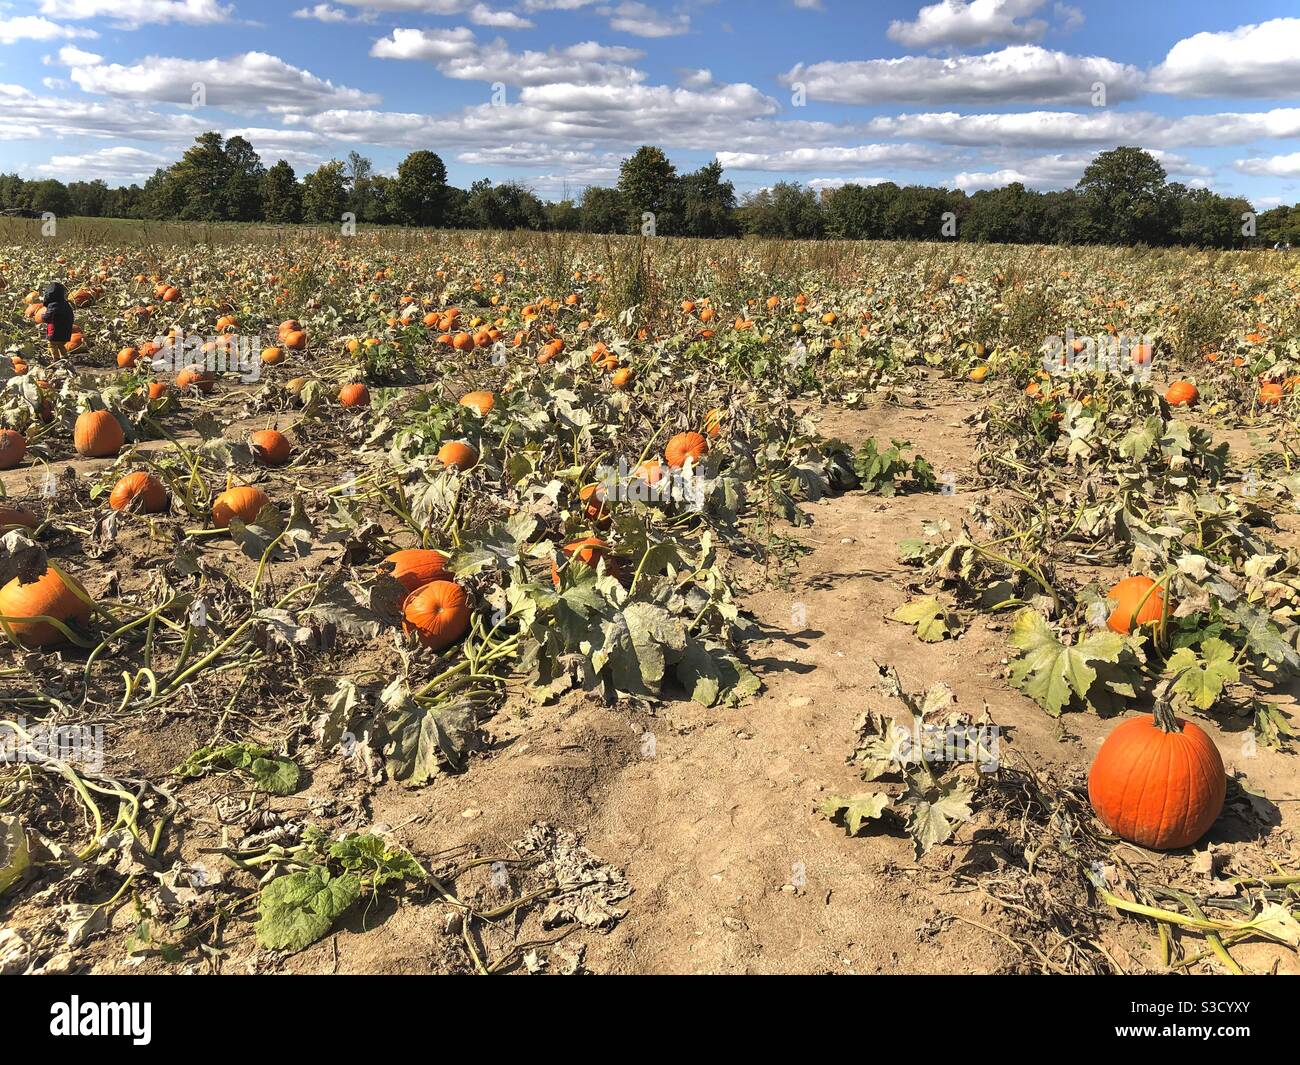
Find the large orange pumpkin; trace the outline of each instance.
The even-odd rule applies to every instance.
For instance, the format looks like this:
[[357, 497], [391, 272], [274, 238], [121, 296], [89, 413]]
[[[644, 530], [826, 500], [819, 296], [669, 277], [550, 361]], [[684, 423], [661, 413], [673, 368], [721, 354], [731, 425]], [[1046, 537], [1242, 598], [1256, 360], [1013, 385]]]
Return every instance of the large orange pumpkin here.
[[409, 594], [403, 603], [404, 631], [417, 635], [421, 644], [435, 651], [445, 650], [464, 636], [469, 631], [471, 614], [466, 592], [453, 580], [435, 580]]
[[1104, 741], [1091, 768], [1088, 783], [1090, 801], [1102, 821], [1120, 837], [1152, 849], [1165, 850], [1188, 846], [1205, 834], [1222, 810], [1226, 788], [1224, 766], [1212, 739], [1195, 724], [1178, 719], [1166, 708], [1160, 707], [1154, 716], [1144, 715], [1127, 720], [1114, 729]]
[[289, 440], [279, 431], [271, 429], [257, 431], [250, 435], [249, 443], [257, 462], [266, 465], [281, 465], [288, 461], [292, 453], [292, 447]]
[[74, 427], [74, 446], [79, 454], [89, 457], [110, 457], [118, 454], [125, 442], [125, 436], [121, 425], [111, 413], [101, 410], [85, 412], [78, 417]]
[[[620, 577], [621, 571], [618, 560], [610, 555], [609, 545], [599, 537], [589, 536], [562, 546], [562, 551], [572, 561], [578, 561], [594, 570], [602, 558], [605, 562], [605, 572], [616, 579]], [[552, 581], [556, 588], [560, 587], [560, 571], [558, 565], [552, 560]]]
[[119, 511], [126, 509], [138, 500], [138, 508], [145, 513], [156, 513], [164, 511], [167, 505], [167, 492], [165, 487], [157, 477], [145, 471], [137, 471], [123, 476], [113, 488], [109, 498], [109, 505], [112, 510]]
[[1124, 635], [1129, 634], [1135, 623], [1138, 627], [1159, 622], [1164, 612], [1164, 601], [1163, 589], [1155, 586], [1155, 582], [1148, 577], [1139, 575], [1126, 578], [1113, 586], [1107, 593], [1109, 599], [1115, 600], [1117, 604], [1107, 619], [1107, 625], [1111, 630]]
[[3, 429], [0, 433], [0, 470], [10, 469], [18, 465], [26, 454], [26, 441], [23, 434], [15, 430]]
[[214, 525], [220, 528], [227, 528], [233, 517], [247, 523], [252, 522], [264, 507], [270, 504], [269, 497], [259, 489], [251, 486], [238, 486], [227, 490], [218, 495], [214, 502], [212, 514]]
[[1170, 406], [1191, 405], [1195, 404], [1199, 398], [1199, 392], [1194, 384], [1185, 380], [1179, 380], [1170, 385], [1165, 394], [1165, 400]]
[[462, 396], [459, 401], [459, 405], [475, 410], [480, 416], [485, 416], [492, 411], [495, 405], [495, 394], [490, 391], [474, 391]]
[[370, 406], [370, 397], [367, 386], [363, 383], [355, 382], [343, 386], [338, 394], [338, 398], [341, 405], [350, 408]]
[[665, 458], [669, 468], [681, 468], [689, 457], [697, 464], [708, 451], [708, 442], [702, 434], [692, 431], [676, 434], [669, 440], [665, 448]]
[[449, 581], [455, 578], [445, 567], [448, 556], [443, 552], [433, 549], [412, 548], [399, 550], [388, 555], [383, 561], [392, 565], [391, 575], [410, 592], [414, 591], [434, 581]]
[[468, 470], [475, 466], [479, 459], [479, 453], [473, 446], [461, 441], [448, 441], [441, 446], [438, 453], [438, 458], [445, 466], [455, 466], [463, 471]]
[[[83, 588], [70, 576], [65, 580], [54, 568], [48, 568], [36, 581], [28, 584], [21, 584], [16, 576], [0, 589], [0, 615], [6, 618], [25, 619], [51, 617], [63, 622], [86, 623], [92, 611]], [[6, 622], [16, 638], [23, 644], [30, 647], [41, 647], [59, 642], [64, 638], [61, 632], [47, 621], [17, 620]]]
[[215, 374], [199, 366], [191, 366], [182, 369], [178, 374], [175, 383], [177, 388], [183, 391], [192, 388], [204, 394], [210, 393], [215, 389], [216, 378]]

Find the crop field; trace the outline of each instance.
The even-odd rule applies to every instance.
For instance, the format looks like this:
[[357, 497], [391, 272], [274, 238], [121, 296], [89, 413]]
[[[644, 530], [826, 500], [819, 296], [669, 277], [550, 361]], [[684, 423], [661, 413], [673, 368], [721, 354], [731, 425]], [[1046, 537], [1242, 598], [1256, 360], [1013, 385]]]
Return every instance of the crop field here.
[[[0, 244], [0, 971], [7, 973], [1300, 973], [1300, 263], [1287, 254], [925, 243], [718, 241], [516, 233], [67, 222], [48, 240], [37, 221], [1, 221]], [[46, 349], [39, 292], [53, 276], [67, 284], [78, 330], [63, 356]]]

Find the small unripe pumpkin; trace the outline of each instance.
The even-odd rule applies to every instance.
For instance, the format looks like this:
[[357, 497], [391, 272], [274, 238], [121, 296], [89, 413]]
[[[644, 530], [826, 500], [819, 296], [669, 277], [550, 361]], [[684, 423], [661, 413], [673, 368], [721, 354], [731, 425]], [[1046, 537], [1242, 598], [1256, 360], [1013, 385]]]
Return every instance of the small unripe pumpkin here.
[[125, 435], [120, 424], [112, 414], [105, 410], [86, 411], [78, 417], [74, 427], [74, 445], [78, 453], [87, 457], [112, 457], [118, 454], [125, 442]]
[[126, 509], [138, 500], [138, 508], [145, 513], [159, 513], [167, 508], [167, 492], [165, 487], [157, 477], [145, 471], [136, 471], [123, 476], [115, 485], [109, 497], [109, 505], [112, 510], [119, 511]]
[[233, 517], [245, 523], [252, 522], [264, 507], [268, 506], [270, 502], [269, 497], [259, 489], [251, 486], [238, 486], [227, 490], [218, 495], [213, 505], [212, 515], [214, 526], [226, 529]]

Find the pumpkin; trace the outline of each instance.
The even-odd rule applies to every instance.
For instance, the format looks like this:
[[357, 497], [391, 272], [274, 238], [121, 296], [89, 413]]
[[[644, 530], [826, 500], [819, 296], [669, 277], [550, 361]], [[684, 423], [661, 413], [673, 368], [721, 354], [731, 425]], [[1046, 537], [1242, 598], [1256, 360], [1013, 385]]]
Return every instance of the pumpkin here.
[[191, 366], [183, 369], [178, 373], [175, 384], [178, 389], [183, 390], [192, 388], [202, 393], [211, 393], [214, 389], [216, 381], [215, 374], [199, 366]]
[[974, 383], [983, 383], [987, 378], [989, 371], [988, 365], [978, 365], [971, 369], [968, 375], [970, 381]]
[[370, 406], [370, 396], [366, 384], [357, 382], [344, 385], [337, 396], [341, 405], [350, 408]]
[[118, 454], [125, 442], [125, 435], [120, 424], [112, 414], [103, 410], [85, 412], [78, 417], [74, 427], [74, 445], [78, 453], [87, 457], [111, 457]]
[[441, 446], [438, 452], [438, 458], [445, 466], [454, 466], [463, 471], [473, 468], [479, 462], [479, 453], [473, 446], [461, 441], [448, 441]]
[[293, 350], [304, 350], [307, 344], [307, 337], [306, 332], [300, 329], [287, 331], [280, 336], [283, 347]]
[[227, 528], [233, 517], [247, 523], [252, 522], [264, 507], [268, 506], [270, 502], [269, 497], [259, 489], [251, 486], [239, 486], [228, 489], [217, 496], [213, 505], [212, 514], [214, 525], [220, 528]]
[[436, 580], [410, 593], [403, 602], [404, 630], [417, 636], [421, 645], [440, 652], [453, 645], [467, 633], [470, 627], [471, 615], [466, 592], [453, 580]]
[[1204, 835], [1222, 812], [1227, 782], [1221, 757], [1211, 738], [1195, 724], [1179, 719], [1163, 704], [1151, 715], [1142, 715], [1123, 722], [1106, 737], [1090, 769], [1088, 781], [1089, 798], [1098, 816], [1116, 835], [1150, 849], [1167, 850], [1189, 846]]
[[1162, 589], [1149, 577], [1139, 575], [1126, 578], [1114, 585], [1107, 593], [1109, 599], [1115, 600], [1117, 604], [1107, 619], [1107, 625], [1112, 631], [1125, 635], [1129, 634], [1134, 624], [1140, 626], [1157, 623], [1163, 615], [1165, 601]]
[[34, 531], [39, 523], [35, 515], [25, 509], [0, 505], [0, 534], [7, 532], [10, 528], [21, 527]]
[[116, 361], [119, 368], [132, 368], [140, 357], [140, 353], [138, 349], [134, 347], [125, 347], [119, 351]]
[[255, 432], [249, 436], [249, 443], [255, 458], [261, 464], [278, 466], [288, 461], [292, 452], [292, 444], [279, 430], [267, 429]]
[[624, 367], [614, 371], [611, 381], [612, 385], [615, 389], [621, 390], [625, 389], [631, 385], [635, 378], [635, 372], [632, 368]]
[[413, 548], [396, 551], [387, 556], [383, 561], [392, 565], [391, 575], [405, 587], [409, 593], [435, 581], [450, 581], [454, 579], [451, 573], [444, 568], [448, 557], [444, 552], [432, 549]]
[[725, 413], [721, 408], [714, 408], [705, 414], [703, 425], [704, 432], [708, 437], [715, 438], [720, 434]]
[[1276, 382], [1267, 382], [1260, 385], [1258, 392], [1258, 403], [1262, 406], [1268, 406], [1280, 404], [1283, 397], [1283, 389], [1281, 384]]
[[607, 496], [605, 486], [599, 483], [593, 483], [580, 488], [579, 497], [584, 505], [584, 512], [587, 519], [598, 527], [607, 527], [611, 520], [609, 512], [605, 504]]
[[475, 345], [474, 336], [467, 332], [458, 332], [453, 336], [452, 343], [452, 347], [458, 351], [469, 351], [473, 349]]
[[485, 416], [493, 410], [495, 405], [495, 394], [490, 391], [474, 391], [462, 396], [459, 401], [459, 405], [475, 410], [480, 416]]
[[1179, 380], [1170, 385], [1165, 394], [1165, 400], [1170, 406], [1193, 405], [1199, 400], [1199, 392], [1194, 384], [1185, 380]]
[[143, 513], [156, 513], [164, 511], [167, 505], [167, 491], [160, 480], [149, 472], [137, 471], [126, 475], [117, 481], [109, 497], [109, 507], [118, 512], [125, 509], [135, 503]]
[[148, 384], [148, 395], [150, 400], [156, 400], [164, 398], [168, 395], [169, 385], [165, 382], [155, 381]]
[[[608, 543], [597, 537], [591, 536], [566, 544], [562, 548], [563, 553], [572, 561], [578, 561], [595, 570], [601, 558], [605, 560], [605, 572], [617, 579], [620, 575], [620, 568], [617, 560], [610, 556]], [[552, 564], [552, 581], [556, 588], [560, 588], [560, 570], [553, 559]]]
[[[0, 617], [23, 619], [51, 617], [63, 622], [86, 623], [92, 611], [83, 588], [71, 577], [65, 579], [54, 568], [47, 568], [36, 581], [22, 585], [16, 576], [0, 589]], [[65, 637], [56, 627], [45, 621], [17, 620], [5, 623], [19, 642], [30, 647], [40, 647], [60, 642]]]
[[688, 458], [697, 463], [708, 451], [708, 442], [704, 436], [697, 432], [687, 431], [676, 435], [669, 440], [665, 448], [665, 458], [669, 467], [676, 469], [682, 467]]
[[657, 484], [664, 478], [665, 468], [657, 458], [650, 458], [638, 463], [633, 471], [633, 475], [647, 484], [652, 486]]
[[284, 350], [276, 346], [268, 346], [262, 350], [261, 357], [262, 362], [267, 365], [275, 365], [283, 361], [284, 357]]
[[26, 454], [26, 441], [24, 435], [16, 430], [4, 429], [0, 431], [0, 470], [12, 469], [19, 464]]

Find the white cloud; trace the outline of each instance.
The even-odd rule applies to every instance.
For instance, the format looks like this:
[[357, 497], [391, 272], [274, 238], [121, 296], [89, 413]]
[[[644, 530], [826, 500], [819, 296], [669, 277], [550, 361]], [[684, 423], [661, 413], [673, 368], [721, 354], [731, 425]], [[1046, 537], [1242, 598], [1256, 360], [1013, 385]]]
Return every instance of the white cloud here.
[[935, 149], [909, 144], [872, 144], [853, 147], [843, 146], [808, 147], [767, 152], [741, 152], [719, 151], [716, 159], [727, 169], [785, 172], [811, 172], [819, 170], [853, 170], [863, 166], [886, 164], [899, 167], [922, 168], [937, 165], [945, 156]]
[[712, 71], [706, 68], [682, 71], [679, 79], [682, 86], [689, 89], [700, 89], [705, 88], [713, 84], [713, 76]]
[[1264, 158], [1239, 160], [1234, 165], [1237, 170], [1243, 173], [1258, 176], [1283, 177], [1300, 177], [1300, 151], [1286, 155], [1280, 155]]
[[895, 59], [819, 62], [806, 67], [800, 64], [780, 79], [784, 85], [804, 84], [808, 99], [854, 104], [964, 102], [983, 103], [1088, 104], [1098, 81], [1104, 84], [1111, 103], [1136, 97], [1143, 86], [1143, 74], [1136, 67], [1100, 57], [1074, 56], [1033, 45], [1018, 45], [982, 55], [943, 58], [911, 56]]
[[814, 191], [833, 190], [840, 189], [847, 185], [854, 185], [868, 187], [887, 183], [896, 179], [886, 177], [874, 176], [856, 176], [852, 177], [819, 177], [808, 180], [805, 184]]
[[[1018, 182], [1029, 188], [1041, 191], [1067, 188], [1076, 185], [1086, 168], [1095, 157], [1093, 153], [1072, 154], [1049, 154], [1015, 160], [1012, 164], [992, 171], [963, 171], [954, 176], [951, 185], [969, 192], [998, 188]], [[1180, 156], [1154, 149], [1151, 153], [1159, 160], [1173, 180], [1184, 179], [1187, 184], [1205, 186], [1205, 179], [1213, 176], [1213, 170], [1193, 163]]]
[[887, 36], [906, 47], [923, 49], [944, 46], [975, 47], [997, 42], [1027, 42], [1039, 40], [1047, 30], [1047, 22], [1040, 18], [1027, 18], [1043, 6], [1044, 0], [942, 0], [921, 8], [915, 21], [894, 20], [890, 24]]
[[464, 26], [450, 29], [425, 30], [405, 28], [394, 28], [390, 37], [378, 39], [369, 51], [372, 57], [408, 60], [423, 60], [438, 61], [471, 54], [478, 47], [473, 31]]
[[509, 11], [489, 8], [486, 4], [479, 3], [469, 10], [470, 21], [477, 25], [506, 29], [524, 29], [533, 28], [534, 23], [526, 18]]
[[217, 0], [41, 0], [40, 13], [53, 17], [77, 20], [95, 18], [108, 18], [120, 25], [132, 27], [147, 24], [176, 22], [196, 25], [227, 22], [234, 17], [234, 6], [220, 4]]
[[690, 29], [690, 15], [685, 13], [666, 14], [636, 0], [627, 0], [616, 5], [598, 8], [598, 13], [609, 18], [611, 30], [643, 37], [656, 38], [686, 34]]
[[1154, 147], [1238, 145], [1256, 140], [1300, 136], [1300, 108], [1286, 108], [1262, 112], [1167, 116], [1146, 112], [1097, 111], [1084, 113], [1049, 111], [1010, 113], [960, 114], [953, 112], [900, 115], [869, 120], [864, 127], [870, 136], [903, 138], [969, 146], [1041, 147], [1071, 145], [1110, 147], [1126, 143]]
[[1263, 23], [1243, 26], [1231, 31], [1199, 33], [1177, 42], [1151, 76], [1152, 87], [1163, 93], [1202, 97], [1284, 97], [1300, 94], [1300, 18], [1278, 18]]
[[340, 8], [334, 7], [327, 3], [317, 3], [311, 7], [298, 9], [292, 12], [292, 17], [300, 19], [310, 19], [326, 23], [343, 23], [368, 22], [373, 20], [373, 13], [365, 12], [358, 15], [352, 15]]
[[119, 98], [188, 105], [192, 102], [195, 82], [205, 86], [206, 106], [238, 111], [298, 112], [378, 103], [380, 96], [336, 85], [277, 57], [262, 52], [251, 52], [224, 59], [192, 60], [169, 57], [150, 56], [133, 65], [72, 62], [69, 76], [83, 91]]
[[0, 140], [80, 136], [115, 140], [184, 141], [212, 126], [191, 114], [164, 114], [136, 104], [90, 101], [49, 96], [39, 96], [20, 86], [0, 84]]
[[57, 52], [57, 61], [64, 66], [76, 66], [97, 65], [103, 61], [103, 57], [97, 54], [79, 48], [75, 46], [64, 46]]
[[32, 16], [20, 16], [12, 18], [0, 18], [0, 44], [12, 44], [20, 40], [34, 40], [45, 41], [63, 38], [85, 38], [98, 36], [94, 31], [61, 25], [42, 17]]
[[561, 48], [513, 52], [502, 39], [479, 45], [470, 29], [458, 28], [446, 30], [395, 29], [391, 36], [375, 42], [370, 55], [382, 58], [432, 61], [445, 76], [463, 80], [478, 80], [520, 86], [535, 86], [559, 83], [584, 85], [595, 84], [630, 85], [644, 80], [644, 73], [626, 65], [626, 61], [638, 58], [643, 54], [638, 50], [587, 41]]
[[144, 180], [160, 167], [168, 165], [171, 160], [161, 155], [128, 146], [117, 145], [78, 154], [54, 155], [48, 162], [34, 167], [37, 172], [65, 181], [102, 179], [120, 182]]

